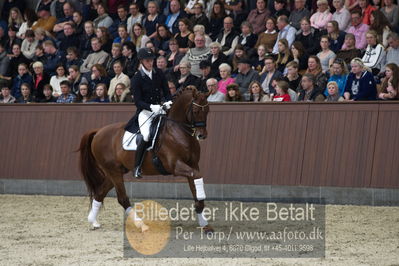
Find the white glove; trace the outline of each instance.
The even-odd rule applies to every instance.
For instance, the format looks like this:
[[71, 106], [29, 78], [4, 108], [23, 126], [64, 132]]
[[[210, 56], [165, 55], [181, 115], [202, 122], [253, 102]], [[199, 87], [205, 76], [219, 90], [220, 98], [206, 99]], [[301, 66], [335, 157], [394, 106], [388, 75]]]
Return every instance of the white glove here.
[[169, 102], [166, 102], [162, 105], [168, 110], [172, 107], [170, 106], [174, 103], [171, 101], [167, 101]]
[[156, 114], [164, 114], [167, 113], [163, 110], [161, 105], [150, 105], [151, 111], [155, 113]]

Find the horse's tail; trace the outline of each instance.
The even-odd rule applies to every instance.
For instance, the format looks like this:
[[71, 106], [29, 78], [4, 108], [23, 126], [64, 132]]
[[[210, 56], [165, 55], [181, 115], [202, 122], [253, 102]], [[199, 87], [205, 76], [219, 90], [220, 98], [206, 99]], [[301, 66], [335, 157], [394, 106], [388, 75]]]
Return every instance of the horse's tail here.
[[83, 136], [81, 140], [79, 149], [80, 153], [79, 167], [82, 175], [87, 187], [89, 194], [90, 198], [90, 202], [92, 202], [93, 196], [96, 195], [104, 181], [105, 176], [103, 172], [97, 163], [92, 151], [91, 147], [92, 141], [94, 137], [98, 130], [93, 130], [88, 132]]

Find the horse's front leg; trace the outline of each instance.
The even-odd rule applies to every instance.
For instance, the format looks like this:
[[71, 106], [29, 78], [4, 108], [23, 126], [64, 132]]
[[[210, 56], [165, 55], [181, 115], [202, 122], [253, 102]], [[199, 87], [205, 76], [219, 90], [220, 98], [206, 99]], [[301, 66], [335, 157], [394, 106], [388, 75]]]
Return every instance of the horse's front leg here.
[[212, 233], [213, 229], [208, 223], [206, 219], [203, 214], [203, 212], [205, 205], [204, 201], [206, 198], [203, 179], [199, 171], [189, 166], [183, 162], [177, 161], [175, 168], [175, 175], [179, 176], [183, 176], [187, 177], [190, 189], [192, 193], [195, 203], [195, 209], [200, 227], [202, 227], [205, 233]]

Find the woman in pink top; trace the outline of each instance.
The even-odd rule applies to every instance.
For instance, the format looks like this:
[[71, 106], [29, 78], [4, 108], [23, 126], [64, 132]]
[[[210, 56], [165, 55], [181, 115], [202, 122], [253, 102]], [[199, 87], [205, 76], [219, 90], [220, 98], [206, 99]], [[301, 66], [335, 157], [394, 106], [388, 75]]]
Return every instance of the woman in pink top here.
[[227, 89], [226, 89], [228, 85], [233, 83], [235, 82], [234, 78], [231, 77], [231, 68], [229, 64], [224, 63], [219, 66], [219, 71], [221, 79], [218, 83], [218, 90], [224, 94], [228, 93], [227, 92]]
[[322, 30], [326, 29], [326, 26], [328, 22], [332, 20], [332, 14], [329, 9], [328, 1], [326, 0], [319, 0], [317, 1], [318, 11], [312, 15], [310, 19], [311, 23], [311, 26], [317, 29]]

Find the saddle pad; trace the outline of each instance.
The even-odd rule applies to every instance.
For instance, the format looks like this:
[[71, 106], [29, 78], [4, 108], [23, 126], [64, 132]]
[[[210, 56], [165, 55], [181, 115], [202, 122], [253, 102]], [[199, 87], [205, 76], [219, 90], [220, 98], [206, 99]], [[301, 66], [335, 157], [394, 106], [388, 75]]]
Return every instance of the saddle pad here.
[[[136, 133], [132, 133], [128, 131], [125, 131], [125, 132], [122, 139], [122, 146], [124, 150], [135, 151], [137, 148], [136, 138], [137, 134]], [[150, 138], [151, 144], [147, 150], [151, 150], [154, 146], [157, 138], [158, 136], [159, 129], [161, 124], [162, 118], [160, 118], [157, 122], [156, 130], [153, 138], [151, 140]]]

